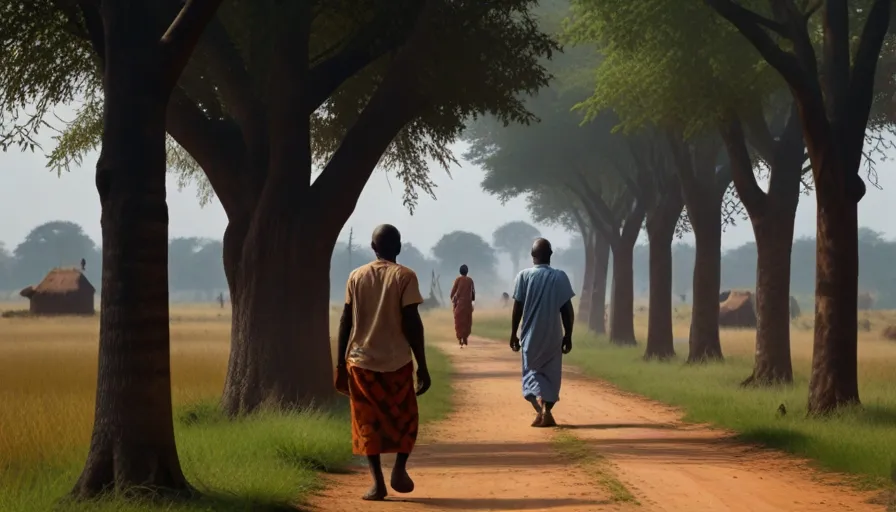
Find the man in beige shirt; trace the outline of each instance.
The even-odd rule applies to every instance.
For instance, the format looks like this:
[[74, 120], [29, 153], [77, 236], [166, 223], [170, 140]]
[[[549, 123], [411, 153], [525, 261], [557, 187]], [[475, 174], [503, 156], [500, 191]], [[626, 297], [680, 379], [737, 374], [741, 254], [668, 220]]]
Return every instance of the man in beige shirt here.
[[[380, 457], [384, 453], [396, 453], [396, 463], [392, 472], [390, 485], [397, 493], [413, 492], [414, 482], [407, 473], [406, 464], [415, 443], [418, 429], [418, 413], [416, 397], [426, 392], [431, 384], [425, 358], [423, 325], [417, 308], [423, 301], [415, 272], [395, 262], [401, 248], [400, 233], [393, 225], [384, 224], [374, 230], [371, 246], [378, 259], [353, 271], [347, 280], [345, 305], [340, 324], [335, 384], [338, 391], [349, 396], [352, 422], [353, 454], [367, 456], [374, 484], [363, 500], [383, 500], [387, 494]], [[414, 383], [414, 358], [417, 363], [417, 387]]]

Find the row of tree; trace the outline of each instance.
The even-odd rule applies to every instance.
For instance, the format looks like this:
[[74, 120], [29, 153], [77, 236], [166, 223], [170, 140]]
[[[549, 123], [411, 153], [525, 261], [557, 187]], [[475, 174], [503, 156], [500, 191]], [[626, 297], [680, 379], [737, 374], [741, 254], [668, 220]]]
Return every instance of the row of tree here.
[[755, 233], [755, 286], [759, 321], [754, 372], [744, 384], [769, 385], [792, 382], [789, 305], [794, 220], [802, 186], [814, 189], [818, 215], [814, 280], [816, 319], [809, 411], [819, 415], [859, 401], [856, 367], [858, 268], [857, 204], [866, 192], [859, 168], [888, 146], [882, 132], [893, 125], [894, 40], [889, 31], [891, 0], [803, 2], [795, 0], [778, 1], [572, 0], [570, 18], [554, 27], [568, 43], [579, 45], [553, 62], [552, 71], [560, 78], [526, 104], [542, 121], [531, 128], [481, 121], [467, 134], [472, 146], [466, 157], [486, 168], [483, 188], [503, 198], [526, 195], [536, 219], [562, 224], [582, 234], [585, 252], [581, 316], [595, 332], [604, 332], [604, 301], [611, 252], [612, 272], [609, 336], [614, 343], [633, 344], [634, 247], [642, 226], [647, 230], [650, 310], [646, 357], [664, 359], [674, 355], [671, 314], [674, 279], [672, 245], [677, 232], [692, 231], [696, 241], [692, 269], [692, 310], [688, 362], [722, 360], [718, 321], [723, 226], [737, 215], [747, 215]]
[[[102, 211], [103, 284], [96, 411], [90, 450], [74, 494], [87, 497], [106, 491], [190, 491], [177, 457], [171, 408], [169, 360], [166, 161], [189, 176], [202, 176], [228, 214], [222, 257], [233, 309], [231, 352], [221, 406], [232, 416], [254, 412], [264, 403], [296, 407], [332, 398], [329, 332], [329, 256], [372, 171], [380, 163], [396, 172], [406, 186], [408, 206], [413, 206], [419, 190], [432, 194], [427, 161], [451, 162], [450, 144], [463, 132], [469, 119], [492, 115], [505, 124], [527, 124], [536, 118], [524, 99], [550, 83], [546, 60], [561, 47], [544, 23], [566, 16], [566, 3], [517, 0], [498, 2], [429, 0], [301, 2], [223, 0], [39, 1], [0, 1], [0, 142], [32, 148], [54, 105], [79, 101], [84, 106], [50, 155], [52, 166], [63, 169], [89, 150], [101, 145], [96, 180]], [[862, 190], [857, 173], [872, 95], [875, 66], [889, 23], [890, 0], [827, 0], [816, 17], [798, 9], [797, 0], [774, 2], [771, 18], [746, 13], [732, 1], [711, 0], [761, 50], [761, 58], [701, 3], [578, 0], [580, 39], [600, 38], [601, 62], [589, 50], [585, 76], [600, 64], [601, 94], [618, 94], [634, 100], [614, 107], [628, 121], [670, 119], [708, 110], [673, 101], [657, 112], [652, 102], [672, 94], [638, 94], [646, 86], [688, 93], [721, 91], [788, 94], [776, 72], [788, 82], [811, 162], [820, 206], [817, 348], [810, 409], [820, 412], [859, 399], [855, 385], [855, 207]], [[717, 137], [686, 123], [655, 122], [657, 129], [619, 143], [568, 132], [587, 146], [605, 147], [606, 151], [637, 144], [631, 163], [674, 162], [675, 173], [610, 173], [605, 176], [625, 183], [627, 192], [654, 190], [625, 207], [624, 194], [617, 194], [619, 213], [609, 217], [593, 199], [609, 185], [587, 174], [557, 206], [579, 200], [582, 229], [595, 255], [609, 244], [616, 250], [614, 281], [627, 279], [626, 257], [645, 214], [652, 241], [672, 237], [678, 216], [661, 214], [683, 200], [697, 238], [692, 360], [720, 357], [717, 324], [719, 210], [724, 180], [716, 171]], [[624, 286], [614, 286], [612, 330], [620, 340], [631, 336], [622, 320], [632, 314]], [[759, 287], [761, 322], [778, 325], [766, 302], [779, 300]], [[850, 59], [850, 21], [865, 27], [855, 59]], [[824, 85], [817, 71], [815, 33], [824, 34]], [[740, 113], [773, 112], [769, 94]], [[764, 202], [776, 216], [781, 208], [774, 183]], [[738, 71], [746, 56], [757, 57], [745, 68], [770, 79], [755, 80]], [[790, 147], [791, 137], [768, 137], [762, 147]], [[697, 51], [669, 49], [689, 38], [705, 45]], [[568, 97], [554, 89], [553, 109], [569, 110]], [[568, 144], [554, 132], [532, 145]], [[545, 168], [560, 175], [576, 167], [567, 161]], [[735, 143], [740, 125], [726, 118], [726, 132]], [[669, 180], [679, 180], [685, 197], [655, 193], [675, 189]], [[678, 87], [682, 76], [698, 77], [697, 86]], [[735, 58], [712, 53], [736, 46]], [[732, 151], [738, 172], [745, 152]], [[646, 77], [645, 73], [669, 73], [670, 80]], [[776, 181], [778, 159], [772, 159], [772, 182]], [[779, 36], [795, 43], [779, 47]], [[543, 193], [557, 196], [556, 186]]]
[[[872, 309], [896, 309], [896, 269], [891, 264], [896, 258], [896, 240], [885, 240], [881, 234], [867, 228], [859, 228], [859, 260], [862, 271], [859, 276], [859, 289], [872, 297]], [[752, 290], [756, 287], [757, 267], [757, 248], [754, 241], [722, 252], [720, 268], [720, 289], [743, 289]], [[795, 239], [791, 251], [791, 270], [790, 293], [806, 306], [810, 306], [815, 290], [815, 271], [816, 239], [807, 237]], [[677, 301], [688, 301], [692, 298], [693, 271], [695, 259], [695, 249], [693, 245], [679, 242], [672, 245], [672, 286], [673, 298]], [[649, 290], [650, 246], [638, 244], [633, 249], [633, 286], [636, 297], [647, 297]], [[583, 239], [576, 237], [568, 249], [564, 249], [556, 264], [570, 273], [571, 277], [581, 282], [586, 267], [586, 258]], [[612, 263], [608, 271], [608, 280], [612, 281]], [[811, 308], [802, 310], [804, 314], [811, 314]]]
[[[411, 243], [404, 243], [400, 259], [402, 263], [418, 272], [424, 287], [432, 271], [448, 280], [453, 278], [462, 263], [469, 266], [481, 290], [495, 291], [508, 286], [498, 276], [498, 255], [503, 252], [511, 259], [515, 273], [534, 239], [540, 234], [536, 228], [523, 221], [513, 221], [501, 226], [493, 233], [493, 246], [473, 232], [456, 231], [443, 235], [431, 250], [431, 256], [426, 255]], [[87, 274], [99, 289], [102, 264], [102, 250], [84, 231], [80, 225], [67, 221], [53, 221], [36, 226], [11, 252], [0, 242], [0, 291], [10, 293], [40, 282], [51, 268], [63, 266], [78, 266], [83, 258], [87, 264]], [[169, 291], [173, 300], [215, 300], [220, 292], [227, 295], [227, 283], [222, 262], [222, 242], [198, 237], [181, 237], [170, 240], [168, 246], [168, 269]], [[361, 245], [352, 231], [347, 240], [336, 244], [332, 253], [330, 267], [330, 299], [343, 300], [345, 282], [351, 270], [374, 258], [368, 242]]]

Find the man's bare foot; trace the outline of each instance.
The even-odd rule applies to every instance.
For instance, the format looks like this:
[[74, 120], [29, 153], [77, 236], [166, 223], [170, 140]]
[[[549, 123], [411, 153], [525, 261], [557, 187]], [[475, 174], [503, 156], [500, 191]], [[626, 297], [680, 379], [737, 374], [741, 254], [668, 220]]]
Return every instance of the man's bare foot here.
[[399, 493], [405, 494], [413, 492], [415, 488], [415, 484], [405, 469], [400, 471], [393, 471], [390, 484], [393, 490]]
[[387, 492], [384, 485], [382, 487], [376, 484], [374, 484], [371, 488], [362, 498], [363, 500], [368, 501], [382, 501], [387, 496]]
[[545, 428], [556, 427], [557, 424], [551, 412], [545, 412], [542, 416], [542, 421], [540, 427]]
[[543, 415], [542, 413], [538, 413], [535, 419], [530, 426], [535, 427], [541, 427], [543, 422]]

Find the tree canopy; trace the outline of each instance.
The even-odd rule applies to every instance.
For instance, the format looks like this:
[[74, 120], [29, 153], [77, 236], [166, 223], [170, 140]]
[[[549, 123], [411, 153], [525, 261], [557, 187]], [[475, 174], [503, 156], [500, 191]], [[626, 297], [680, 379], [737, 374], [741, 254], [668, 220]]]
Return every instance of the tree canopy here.
[[[192, 129], [168, 129], [187, 151], [171, 143], [168, 163], [188, 179], [201, 176], [197, 171], [220, 172], [212, 155], [206, 154], [212, 139], [223, 156], [235, 157], [251, 149], [254, 126], [280, 106], [264, 92], [276, 75], [278, 63], [270, 56], [275, 33], [308, 30], [308, 73], [294, 94], [302, 94], [311, 119], [314, 159], [320, 169], [329, 161], [382, 80], [398, 49], [406, 42], [426, 1], [414, 0], [385, 3], [368, 1], [310, 2], [310, 14], [269, 1], [226, 0], [208, 29], [183, 76], [169, 110], [170, 124]], [[395, 171], [406, 187], [405, 201], [412, 208], [419, 189], [431, 195], [427, 160], [447, 165], [454, 160], [448, 148], [470, 117], [490, 113], [508, 122], [528, 122], [532, 117], [525, 109], [519, 93], [533, 92], [546, 83], [549, 76], [539, 62], [558, 48], [550, 37], [540, 32], [531, 12], [533, 0], [517, 0], [498, 4], [474, 2], [432, 2], [437, 12], [427, 20], [430, 46], [421, 52], [415, 93], [425, 98], [424, 105], [390, 145], [380, 163]], [[91, 45], [91, 9], [59, 9], [53, 0], [1, 3], [0, 8], [0, 127], [3, 144], [37, 148], [36, 132], [52, 120], [53, 107], [63, 104], [78, 105], [78, 112], [54, 148], [48, 148], [49, 165], [58, 170], [67, 169], [98, 144], [101, 125], [101, 86]], [[179, 2], [165, 0], [157, 5], [160, 20], [177, 7]], [[213, 178], [205, 191], [224, 192]]]
[[453, 231], [442, 236], [432, 249], [432, 253], [439, 263], [439, 268], [443, 276], [453, 276], [457, 274], [460, 266], [466, 264], [469, 268], [470, 276], [481, 281], [489, 282], [493, 279], [497, 262], [494, 249], [481, 237], [474, 233], [462, 231]]

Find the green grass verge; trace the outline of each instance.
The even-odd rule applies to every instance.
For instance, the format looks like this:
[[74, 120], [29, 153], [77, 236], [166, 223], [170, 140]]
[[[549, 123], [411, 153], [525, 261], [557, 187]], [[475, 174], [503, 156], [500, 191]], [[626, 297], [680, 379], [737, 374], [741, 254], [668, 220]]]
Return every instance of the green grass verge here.
[[[296, 510], [291, 504], [299, 503], [310, 492], [320, 487], [320, 473], [344, 471], [352, 462], [349, 421], [346, 406], [323, 412], [291, 413], [266, 412], [238, 421], [227, 421], [212, 401], [181, 407], [176, 412], [176, 436], [181, 463], [188, 480], [206, 495], [202, 499], [181, 503], [143, 503], [119, 499], [109, 499], [87, 503], [66, 501], [65, 496], [72, 488], [83, 466], [86, 447], [61, 454], [53, 466], [10, 469], [0, 476], [0, 511], [23, 512], [56, 510], [102, 512], [173, 511], [184, 512], [275, 511]], [[447, 356], [438, 349], [430, 348], [427, 354], [434, 385], [420, 400], [421, 423], [442, 420], [451, 410], [451, 367]]]
[[[742, 439], [803, 456], [818, 462], [822, 467], [855, 475], [859, 483], [876, 486], [892, 484], [896, 474], [896, 389], [890, 376], [865, 374], [860, 380], [863, 408], [843, 412], [827, 419], [807, 419], [808, 365], [806, 361], [794, 361], [795, 381], [793, 386], [762, 390], [740, 388], [739, 383], [752, 372], [752, 361], [748, 358], [728, 357], [724, 363], [704, 365], [684, 365], [681, 359], [668, 362], [646, 362], [642, 359], [643, 346], [622, 348], [610, 345], [606, 340], [584, 332], [581, 328], [577, 333], [573, 352], [565, 358], [567, 362], [580, 368], [588, 375], [608, 381], [621, 389], [678, 407], [683, 411], [685, 421], [710, 423], [737, 432]], [[502, 339], [506, 338], [507, 320], [497, 319], [482, 319], [476, 323], [476, 335]], [[782, 417], [776, 413], [780, 404], [785, 404], [788, 413]]]
[[571, 462], [579, 466], [609, 494], [611, 500], [615, 502], [625, 502], [635, 504], [640, 504], [629, 489], [615, 476], [612, 465], [603, 457], [589, 447], [585, 442], [566, 432], [559, 431], [552, 439], [557, 451]]

